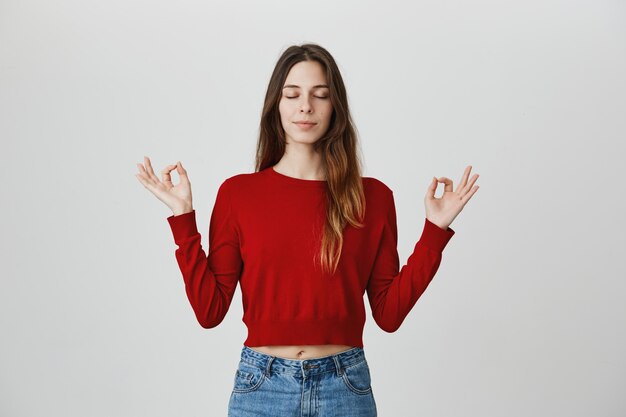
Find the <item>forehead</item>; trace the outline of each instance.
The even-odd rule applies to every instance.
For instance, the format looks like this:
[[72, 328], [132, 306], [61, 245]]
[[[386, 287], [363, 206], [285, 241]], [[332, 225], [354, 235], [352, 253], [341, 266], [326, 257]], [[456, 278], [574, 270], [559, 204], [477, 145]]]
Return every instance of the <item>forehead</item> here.
[[321, 64], [316, 61], [301, 61], [294, 65], [290, 70], [285, 81], [285, 86], [289, 85], [292, 86], [298, 86], [302, 88], [310, 88], [316, 86], [327, 84], [326, 74]]

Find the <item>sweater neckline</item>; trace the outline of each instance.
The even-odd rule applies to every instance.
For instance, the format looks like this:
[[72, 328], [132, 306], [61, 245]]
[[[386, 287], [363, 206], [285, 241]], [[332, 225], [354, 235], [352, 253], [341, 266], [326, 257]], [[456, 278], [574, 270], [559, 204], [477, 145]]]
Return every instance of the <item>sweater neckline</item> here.
[[273, 168], [275, 167], [271, 166], [267, 168], [267, 170], [273, 178], [283, 183], [301, 186], [323, 188], [327, 186], [327, 180], [314, 180], [302, 179], [293, 177], [280, 173]]

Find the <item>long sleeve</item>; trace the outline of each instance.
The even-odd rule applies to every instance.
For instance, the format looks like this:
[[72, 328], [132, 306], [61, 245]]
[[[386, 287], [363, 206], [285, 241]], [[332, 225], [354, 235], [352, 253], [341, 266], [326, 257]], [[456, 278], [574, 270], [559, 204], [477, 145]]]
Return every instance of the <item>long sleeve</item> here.
[[233, 219], [227, 179], [219, 187], [211, 216], [209, 228], [208, 257], [202, 248], [201, 241], [201, 236], [197, 229], [195, 210], [178, 216], [173, 215], [167, 218], [173, 234], [175, 242], [178, 246], [175, 255], [184, 280], [187, 296], [198, 321], [203, 328], [213, 328], [220, 324], [224, 318], [230, 306], [240, 275], [243, 265], [240, 250], [238, 232]]
[[455, 232], [450, 228], [443, 230], [426, 218], [422, 234], [406, 264], [400, 268], [397, 246], [398, 237], [395, 205], [393, 192], [389, 190], [386, 218], [382, 235], [367, 288], [368, 297], [374, 320], [382, 330], [392, 333], [397, 330], [436, 274], [440, 264], [443, 250]]

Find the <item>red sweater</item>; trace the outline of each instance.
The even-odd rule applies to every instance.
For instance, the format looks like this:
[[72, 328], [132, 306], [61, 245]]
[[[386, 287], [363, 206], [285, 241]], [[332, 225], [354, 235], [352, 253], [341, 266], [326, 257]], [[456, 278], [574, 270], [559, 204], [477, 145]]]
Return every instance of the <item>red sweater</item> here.
[[228, 311], [238, 282], [242, 293], [243, 315], [242, 320], [249, 330], [244, 344], [251, 347], [267, 345], [341, 344], [363, 347], [362, 337], [365, 320], [364, 295], [366, 291], [374, 320], [386, 332], [396, 331], [435, 275], [442, 258], [442, 251], [455, 232], [450, 228], [443, 230], [425, 218], [423, 231], [405, 265], [400, 268], [397, 244], [396, 212], [393, 193], [383, 182], [371, 177], [362, 177], [366, 201], [365, 227], [360, 229], [348, 225], [345, 229], [342, 253], [335, 276], [321, 273], [315, 256], [319, 248], [326, 207], [326, 181], [298, 179], [281, 174], [270, 167], [259, 172], [238, 174], [226, 179], [219, 187], [209, 224], [208, 257], [203, 250], [194, 212], [167, 217], [177, 247], [175, 255], [183, 277], [189, 301], [201, 326], [205, 328], [212, 328], [220, 324]]

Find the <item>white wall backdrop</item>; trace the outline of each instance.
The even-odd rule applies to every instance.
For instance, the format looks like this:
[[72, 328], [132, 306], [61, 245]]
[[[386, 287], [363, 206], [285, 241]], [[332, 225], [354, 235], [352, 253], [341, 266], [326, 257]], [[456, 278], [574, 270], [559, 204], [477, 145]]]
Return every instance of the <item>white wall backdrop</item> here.
[[198, 326], [185, 294], [183, 281], [174, 256], [175, 245], [165, 218], [172, 213], [136, 180], [137, 163], [149, 155], [156, 171], [180, 159], [189, 172], [203, 245], [207, 250], [208, 222], [218, 185], [228, 176], [252, 170], [261, 107], [269, 77], [278, 57], [288, 45], [314, 41], [331, 51], [342, 71], [365, 159], [365, 175], [379, 178], [395, 190], [402, 264], [420, 235], [424, 217], [423, 197], [432, 176], [449, 176], [457, 184], [465, 166], [471, 164], [481, 187], [452, 225], [457, 233], [446, 247], [438, 274], [398, 331], [387, 335], [374, 324], [368, 305], [364, 342], [380, 416], [478, 417], [523, 416], [626, 416], [626, 357], [624, 140], [626, 136], [626, 4], [622, 1], [321, 1], [301, 3], [272, 1], [170, 1], [0, 0], [0, 130], [2, 165], [0, 316], [0, 416], [223, 416], [226, 412], [234, 372], [245, 336], [239, 287], [224, 323], [209, 331]]

